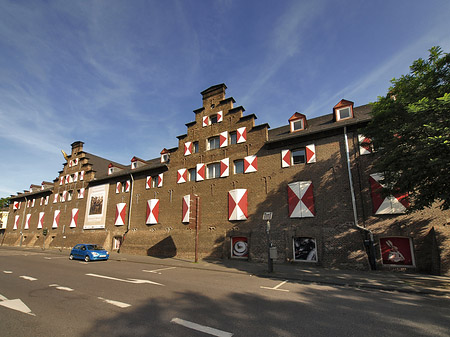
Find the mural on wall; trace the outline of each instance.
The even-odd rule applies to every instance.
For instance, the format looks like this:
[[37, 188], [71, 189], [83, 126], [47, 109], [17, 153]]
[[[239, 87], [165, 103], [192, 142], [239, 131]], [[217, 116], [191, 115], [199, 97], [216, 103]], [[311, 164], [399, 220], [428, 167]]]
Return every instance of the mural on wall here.
[[106, 213], [108, 196], [109, 184], [105, 184], [96, 186], [89, 188], [88, 193], [86, 212], [85, 218], [84, 229], [98, 229], [105, 228]]
[[316, 241], [314, 238], [306, 237], [293, 237], [293, 245], [294, 261], [317, 262], [318, 258], [317, 257]]
[[247, 259], [249, 250], [248, 247], [248, 241], [247, 237], [232, 237], [231, 240], [231, 257], [234, 258], [238, 258]]
[[386, 237], [384, 238], [380, 238], [380, 245], [382, 260], [383, 265], [404, 266], [408, 266], [412, 267], [415, 266], [412, 243], [411, 239], [406, 237]]

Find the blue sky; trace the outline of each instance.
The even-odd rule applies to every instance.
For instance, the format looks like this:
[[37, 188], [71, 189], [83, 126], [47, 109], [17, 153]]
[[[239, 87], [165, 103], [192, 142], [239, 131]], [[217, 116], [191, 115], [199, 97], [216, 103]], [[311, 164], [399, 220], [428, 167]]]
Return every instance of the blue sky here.
[[177, 136], [186, 133], [185, 124], [194, 120], [193, 110], [202, 107], [200, 92], [213, 85], [223, 83], [227, 84], [227, 97], [234, 97], [237, 106], [242, 105], [248, 114], [255, 113], [259, 123], [269, 123], [272, 128], [287, 124], [287, 120], [296, 110], [311, 118], [330, 113], [334, 105], [342, 98], [354, 101], [356, 106], [376, 101], [377, 97], [386, 93], [391, 79], [407, 73], [414, 59], [428, 57], [428, 49], [439, 44], [445, 52], [450, 52], [450, 1], [375, 0], [371, 1], [300, 0], [288, 1], [188, 0], [134, 1], [40, 1], [0, 0], [0, 198], [28, 189], [30, 185], [55, 180], [64, 162], [60, 149], [70, 153], [72, 141], [84, 141], [84, 151], [127, 165], [134, 155], [147, 160], [158, 156], [162, 149], [178, 146]]

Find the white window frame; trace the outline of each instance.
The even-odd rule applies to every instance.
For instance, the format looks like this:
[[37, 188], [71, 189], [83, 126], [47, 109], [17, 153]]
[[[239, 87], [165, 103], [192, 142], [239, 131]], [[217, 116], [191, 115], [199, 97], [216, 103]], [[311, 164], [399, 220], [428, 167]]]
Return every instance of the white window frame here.
[[[338, 121], [347, 119], [352, 118], [352, 111], [351, 106], [347, 106], [336, 110], [336, 117]], [[348, 116], [344, 117], [341, 116], [341, 112], [345, 110], [348, 110]]]
[[[207, 149], [210, 150], [219, 149], [220, 147], [220, 138], [219, 136], [215, 136], [207, 139]], [[211, 145], [214, 145], [214, 147], [211, 147]], [[213, 142], [215, 143], [212, 143]]]
[[206, 165], [206, 179], [212, 179], [219, 178], [220, 176], [220, 162], [215, 162]]
[[[243, 174], [244, 172], [244, 161], [243, 159], [240, 159], [233, 161], [233, 173], [236, 174]], [[242, 165], [242, 170], [241, 172], [237, 172], [236, 167], [237, 167], [236, 164], [239, 163]]]

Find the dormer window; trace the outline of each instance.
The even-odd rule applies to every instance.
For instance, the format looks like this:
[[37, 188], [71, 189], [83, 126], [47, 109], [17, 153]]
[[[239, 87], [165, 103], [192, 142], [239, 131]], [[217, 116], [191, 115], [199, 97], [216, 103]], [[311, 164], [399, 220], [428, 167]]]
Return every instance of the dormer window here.
[[169, 151], [165, 148], [161, 151], [160, 155], [161, 153], [161, 163], [168, 163], [169, 161]]
[[108, 175], [110, 175], [114, 173], [114, 166], [111, 164], [109, 164], [108, 169]]
[[346, 100], [343, 99], [333, 108], [334, 112], [334, 120], [337, 121], [353, 118], [354, 117], [353, 112], [353, 102]]
[[135, 161], [136, 162], [132, 162], [131, 165], [131, 169], [136, 169], [137, 167], [137, 162]]
[[146, 165], [146, 162], [143, 160], [135, 156], [131, 159], [131, 169], [133, 170], [135, 169], [143, 166]]
[[296, 112], [289, 120], [290, 128], [290, 132], [294, 132], [306, 129], [306, 116], [300, 113]]

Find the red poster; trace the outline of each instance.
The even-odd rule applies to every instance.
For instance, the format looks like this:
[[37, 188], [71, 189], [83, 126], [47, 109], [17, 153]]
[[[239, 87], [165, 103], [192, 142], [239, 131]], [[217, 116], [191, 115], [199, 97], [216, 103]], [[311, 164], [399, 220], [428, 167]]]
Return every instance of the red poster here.
[[380, 238], [380, 245], [382, 257], [382, 263], [386, 265], [411, 266], [415, 265], [413, 256], [411, 239], [406, 237], [387, 237], [385, 238]]

